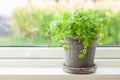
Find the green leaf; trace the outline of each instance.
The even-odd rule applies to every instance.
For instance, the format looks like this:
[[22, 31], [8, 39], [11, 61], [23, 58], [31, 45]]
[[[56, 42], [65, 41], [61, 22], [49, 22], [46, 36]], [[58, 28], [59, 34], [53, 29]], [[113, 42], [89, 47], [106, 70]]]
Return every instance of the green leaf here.
[[64, 47], [64, 48], [67, 52], [69, 49], [69, 47], [65, 46]]
[[85, 54], [79, 54], [78, 57], [80, 58], [84, 58]]

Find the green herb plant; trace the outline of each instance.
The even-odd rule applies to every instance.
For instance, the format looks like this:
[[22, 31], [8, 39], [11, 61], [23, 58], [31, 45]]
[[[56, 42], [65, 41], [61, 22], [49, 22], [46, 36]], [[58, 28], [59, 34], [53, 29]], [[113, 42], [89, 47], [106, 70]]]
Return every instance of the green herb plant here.
[[50, 25], [49, 31], [51, 32], [51, 36], [52, 40], [53, 41], [52, 46], [54, 45], [55, 46], [60, 46], [64, 47], [65, 50], [69, 50], [69, 45], [70, 45], [69, 41], [65, 41], [65, 38], [72, 38], [73, 40], [82, 41], [82, 43], [84, 47], [80, 52], [81, 53], [77, 56], [80, 58], [83, 58], [85, 55], [87, 51], [87, 47], [93, 43], [94, 42], [93, 38], [94, 39], [98, 40], [98, 43], [102, 43], [105, 37], [107, 24], [107, 18], [103, 17], [104, 16], [100, 14], [98, 10], [90, 9], [80, 9], [73, 12], [74, 13], [70, 12], [66, 12], [57, 17], [55, 21], [53, 21]]

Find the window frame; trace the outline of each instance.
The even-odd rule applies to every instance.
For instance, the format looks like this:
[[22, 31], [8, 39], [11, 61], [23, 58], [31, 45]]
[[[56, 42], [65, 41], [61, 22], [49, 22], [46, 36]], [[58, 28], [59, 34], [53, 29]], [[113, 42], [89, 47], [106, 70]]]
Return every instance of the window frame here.
[[[65, 52], [63, 48], [61, 47], [53, 47], [55, 48], [51, 47], [0, 47], [0, 59], [63, 59], [64, 57], [64, 52]], [[120, 59], [120, 47], [96, 47], [96, 54], [95, 58], [98, 59]]]
[[[62, 67], [62, 65], [64, 62], [64, 49], [61, 47], [54, 47], [56, 48], [48, 47], [0, 47], [0, 67]], [[120, 47], [97, 47], [96, 50], [95, 63], [96, 63], [98, 67], [120, 67], [120, 64], [117, 63], [120, 63]]]

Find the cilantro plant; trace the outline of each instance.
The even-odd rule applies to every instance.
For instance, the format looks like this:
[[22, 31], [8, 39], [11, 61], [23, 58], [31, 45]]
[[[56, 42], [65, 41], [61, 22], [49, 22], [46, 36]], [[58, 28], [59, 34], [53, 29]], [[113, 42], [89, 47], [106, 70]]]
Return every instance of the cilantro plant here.
[[77, 56], [80, 58], [83, 58], [85, 55], [87, 51], [87, 47], [93, 43], [95, 41], [92, 39], [95, 39], [99, 41], [97, 42], [101, 44], [103, 41], [105, 36], [107, 24], [107, 19], [101, 15], [99, 11], [97, 10], [90, 9], [84, 10], [86, 9], [79, 9], [81, 10], [77, 10], [72, 13], [70, 12], [66, 12], [60, 16], [56, 18], [57, 19], [50, 24], [50, 28], [49, 31], [51, 32], [51, 36], [53, 43], [52, 45], [59, 46], [63, 46], [65, 50], [69, 50], [69, 45], [70, 45], [69, 41], [65, 40], [66, 38], [70, 38], [76, 41], [81, 42], [82, 42], [82, 43], [84, 47], [84, 49], [79, 52], [81, 53]]

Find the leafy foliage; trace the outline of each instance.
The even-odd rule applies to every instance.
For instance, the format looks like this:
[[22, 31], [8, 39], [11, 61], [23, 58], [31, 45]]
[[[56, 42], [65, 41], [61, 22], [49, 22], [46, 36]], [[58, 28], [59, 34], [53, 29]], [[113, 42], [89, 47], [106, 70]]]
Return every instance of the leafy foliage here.
[[56, 18], [56, 20], [51, 23], [50, 28], [51, 35], [52, 39], [55, 44], [56, 47], [56, 45], [59, 46], [63, 46], [65, 50], [68, 50], [69, 49], [69, 45], [70, 43], [64, 39], [66, 38], [70, 38], [74, 40], [76, 40], [80, 42], [84, 45], [84, 49], [80, 51], [80, 55], [79, 53], [78, 57], [83, 58], [85, 56], [87, 49], [88, 46], [92, 44], [94, 40], [92, 39], [97, 39], [100, 44], [103, 42], [105, 36], [107, 24], [107, 18], [102, 15], [98, 10], [89, 9], [85, 10], [86, 9], [79, 9], [81, 10], [77, 10], [72, 13], [71, 12], [67, 12]]
[[[18, 28], [19, 32], [20, 35], [24, 35], [21, 37], [26, 37], [25, 40], [28, 40], [26, 39], [33, 41], [33, 42], [36, 41], [36, 44], [42, 43], [43, 42], [47, 44], [48, 44], [48, 41], [50, 41], [50, 37], [48, 33], [47, 35], [47, 28], [49, 27], [49, 23], [54, 19], [55, 13], [54, 11], [56, 10], [52, 10], [47, 8], [48, 9], [43, 9], [38, 7], [32, 6], [28, 6], [26, 7], [19, 7], [14, 10], [13, 15], [14, 23], [13, 21], [14, 26]], [[42, 40], [44, 41], [41, 41]]]
[[[103, 44], [107, 46], [119, 45], [120, 43], [120, 17], [119, 19], [120, 15], [120, 12], [119, 11], [117, 12], [106, 12], [110, 14], [111, 15], [107, 16], [109, 19], [109, 24], [107, 30], [108, 34], [107, 32], [107, 38]], [[105, 12], [105, 14], [106, 14], [106, 13]]]

